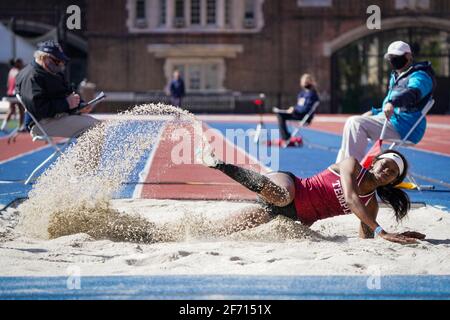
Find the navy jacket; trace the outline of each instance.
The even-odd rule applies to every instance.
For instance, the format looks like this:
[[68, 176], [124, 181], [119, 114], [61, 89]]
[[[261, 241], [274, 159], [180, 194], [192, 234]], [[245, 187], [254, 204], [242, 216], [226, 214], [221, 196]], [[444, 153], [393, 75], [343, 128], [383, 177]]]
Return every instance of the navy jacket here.
[[176, 98], [180, 98], [185, 96], [185, 87], [184, 82], [181, 77], [180, 79], [176, 80], [172, 80], [170, 84], [170, 92], [171, 96]]
[[298, 95], [297, 98], [297, 104], [294, 109], [295, 114], [296, 113], [300, 113], [304, 114], [308, 113], [316, 102], [319, 101], [319, 98], [316, 91], [314, 90], [301, 90]]
[[[28, 109], [38, 121], [45, 118], [52, 118], [57, 114], [67, 112], [68, 114], [70, 110], [66, 97], [71, 94], [70, 87], [63, 74], [52, 74], [46, 71], [34, 61], [20, 71], [16, 79], [16, 92], [20, 94]], [[27, 117], [26, 122], [27, 127], [31, 119]]]

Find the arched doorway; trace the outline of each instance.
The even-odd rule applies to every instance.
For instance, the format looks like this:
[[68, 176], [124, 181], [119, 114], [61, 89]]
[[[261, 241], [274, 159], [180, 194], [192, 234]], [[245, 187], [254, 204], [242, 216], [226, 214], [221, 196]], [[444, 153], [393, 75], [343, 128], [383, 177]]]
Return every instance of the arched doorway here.
[[439, 29], [432, 25], [432, 27], [408, 27], [404, 26], [366, 35], [334, 49], [331, 56], [332, 66], [332, 95], [331, 100], [333, 112], [346, 113], [361, 113], [368, 110], [372, 106], [380, 106], [387, 90], [388, 80], [390, 69], [384, 58], [384, 54], [392, 41], [401, 40], [408, 42], [411, 46], [417, 61], [427, 60], [432, 62], [437, 77], [437, 88], [435, 94], [436, 103], [430, 113], [449, 113], [450, 106], [450, 31]]

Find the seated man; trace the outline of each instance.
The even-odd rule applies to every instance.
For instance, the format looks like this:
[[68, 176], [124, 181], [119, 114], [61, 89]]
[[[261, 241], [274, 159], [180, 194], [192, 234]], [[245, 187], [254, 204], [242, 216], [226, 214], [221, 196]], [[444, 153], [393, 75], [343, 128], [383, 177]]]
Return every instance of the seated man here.
[[[66, 63], [69, 60], [58, 43], [53, 41], [47, 41], [39, 44], [38, 48], [34, 55], [35, 60], [20, 71], [16, 79], [16, 92], [19, 93], [28, 110], [42, 126], [49, 136], [56, 137], [64, 137], [68, 138], [78, 136], [101, 121], [89, 116], [78, 113], [87, 113], [91, 111], [93, 107], [87, 107], [79, 111], [73, 111], [80, 105], [80, 96], [72, 91], [63, 73]], [[43, 135], [30, 117], [26, 117], [26, 125], [33, 136]]]
[[[305, 74], [301, 76], [300, 84], [301, 90], [298, 95], [297, 100], [297, 105], [281, 112], [279, 109], [273, 109], [277, 114], [278, 121], [281, 138], [286, 141], [290, 139], [291, 135], [287, 129], [286, 120], [302, 120], [306, 114], [310, 111], [314, 104], [320, 100], [315, 89], [314, 80], [310, 74]], [[308, 124], [312, 120], [312, 116], [307, 122]]]
[[[383, 108], [374, 108], [361, 116], [353, 116], [347, 119], [343, 133], [341, 148], [336, 159], [336, 164], [348, 157], [355, 157], [359, 162], [364, 158], [369, 138], [374, 141], [380, 138], [382, 128], [386, 118], [390, 119], [385, 134], [385, 139], [403, 139], [421, 116], [421, 111], [432, 96], [435, 85], [434, 73], [430, 62], [413, 63], [413, 58], [410, 47], [406, 42], [396, 41], [391, 43], [385, 56], [393, 69], [390, 80], [388, 92], [383, 102]], [[408, 138], [412, 143], [418, 143], [424, 135], [426, 127], [425, 117]]]

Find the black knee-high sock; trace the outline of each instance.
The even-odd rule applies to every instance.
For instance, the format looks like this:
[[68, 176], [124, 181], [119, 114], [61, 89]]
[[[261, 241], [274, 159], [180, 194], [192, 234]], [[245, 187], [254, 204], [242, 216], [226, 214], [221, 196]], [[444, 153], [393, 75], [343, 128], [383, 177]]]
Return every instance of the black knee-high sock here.
[[231, 164], [227, 164], [222, 162], [218, 162], [213, 168], [221, 171], [231, 178], [244, 186], [253, 192], [260, 193], [267, 184], [272, 184], [272, 181], [268, 178], [254, 171], [242, 168]]

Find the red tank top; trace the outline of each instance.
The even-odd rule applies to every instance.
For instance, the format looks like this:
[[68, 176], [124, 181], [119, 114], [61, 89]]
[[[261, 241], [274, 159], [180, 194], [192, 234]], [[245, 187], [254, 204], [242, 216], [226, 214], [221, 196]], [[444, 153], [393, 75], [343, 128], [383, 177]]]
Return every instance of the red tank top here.
[[8, 75], [7, 84], [7, 95], [9, 96], [13, 96], [15, 93], [15, 89], [16, 77], [19, 72], [19, 69], [15, 68], [13, 68], [9, 71]]
[[[312, 177], [304, 179], [296, 177], [295, 186], [295, 205], [298, 219], [303, 223], [307, 225], [312, 225], [315, 221], [339, 215], [350, 214], [351, 210], [345, 200], [341, 183], [340, 175], [328, 167], [326, 170]], [[359, 197], [363, 204], [367, 206], [369, 202], [372, 198], [375, 192], [374, 192]], [[368, 169], [362, 168], [357, 178], [358, 187]]]

